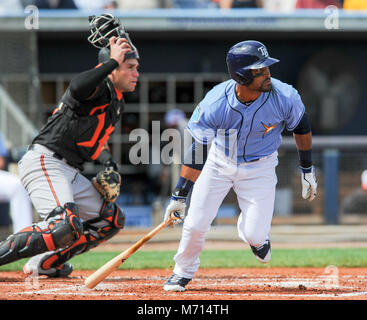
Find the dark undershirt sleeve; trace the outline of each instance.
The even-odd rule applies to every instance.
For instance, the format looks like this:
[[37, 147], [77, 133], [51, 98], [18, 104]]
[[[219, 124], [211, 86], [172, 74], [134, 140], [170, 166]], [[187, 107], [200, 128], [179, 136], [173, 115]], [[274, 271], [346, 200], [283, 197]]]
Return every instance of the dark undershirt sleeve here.
[[208, 155], [208, 145], [206, 144], [201, 144], [198, 142], [194, 140], [194, 141], [190, 149], [186, 152], [183, 163], [184, 165], [193, 169], [200, 170], [200, 172], [203, 168], [207, 159]]
[[92, 95], [101, 82], [116, 68], [118, 67], [118, 63], [114, 59], [110, 59], [110, 60], [93, 69], [83, 72], [79, 74], [71, 80], [70, 85], [70, 92], [73, 97], [74, 98], [79, 101], [83, 101]]
[[310, 132], [311, 132], [311, 127], [309, 119], [308, 114], [305, 112], [303, 116], [299, 122], [299, 123], [297, 126], [293, 131], [295, 134], [302, 134], [300, 135], [306, 134]]

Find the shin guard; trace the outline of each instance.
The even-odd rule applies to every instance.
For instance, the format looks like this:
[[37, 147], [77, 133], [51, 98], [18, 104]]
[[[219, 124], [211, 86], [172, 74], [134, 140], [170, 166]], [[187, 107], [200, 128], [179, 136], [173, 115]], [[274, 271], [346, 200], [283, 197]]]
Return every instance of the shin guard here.
[[63, 264], [74, 256], [88, 251], [96, 247], [100, 244], [110, 239], [118, 233], [124, 226], [125, 216], [122, 210], [118, 206], [111, 203], [105, 202], [100, 213], [100, 217], [87, 221], [83, 223], [83, 234], [77, 241], [67, 248], [55, 251], [53, 254], [47, 255], [42, 263], [41, 267], [44, 269], [55, 268]]
[[72, 203], [67, 203], [62, 207], [57, 207], [48, 215], [45, 221], [33, 225], [22, 230], [17, 233], [10, 236], [5, 240], [0, 243], [0, 265], [3, 265], [24, 258], [33, 256], [47, 251], [51, 251], [68, 246], [72, 244], [81, 237], [83, 227], [79, 218], [76, 205]]

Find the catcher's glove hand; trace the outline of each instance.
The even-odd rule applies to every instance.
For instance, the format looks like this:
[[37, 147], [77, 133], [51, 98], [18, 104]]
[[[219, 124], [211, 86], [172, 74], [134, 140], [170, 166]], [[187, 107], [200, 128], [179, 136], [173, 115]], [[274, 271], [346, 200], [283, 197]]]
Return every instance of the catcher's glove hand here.
[[119, 173], [112, 167], [106, 167], [104, 170], [99, 172], [92, 180], [93, 185], [106, 201], [110, 202], [114, 202], [118, 197], [120, 193], [121, 177]]

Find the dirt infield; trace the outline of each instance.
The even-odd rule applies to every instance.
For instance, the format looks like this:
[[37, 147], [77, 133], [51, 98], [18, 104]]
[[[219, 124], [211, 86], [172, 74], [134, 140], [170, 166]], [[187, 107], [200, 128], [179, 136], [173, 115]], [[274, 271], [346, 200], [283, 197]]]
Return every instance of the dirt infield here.
[[250, 268], [242, 269], [201, 269], [187, 287], [187, 291], [182, 293], [170, 292], [163, 292], [162, 285], [172, 271], [166, 269], [138, 270], [117, 270], [93, 289], [87, 289], [84, 285], [84, 279], [90, 275], [93, 271], [74, 271], [71, 276], [65, 279], [55, 279], [27, 277], [21, 272], [0, 272], [0, 300], [7, 300], [355, 300], [367, 300], [367, 268], [336, 268], [331, 266], [327, 268]]

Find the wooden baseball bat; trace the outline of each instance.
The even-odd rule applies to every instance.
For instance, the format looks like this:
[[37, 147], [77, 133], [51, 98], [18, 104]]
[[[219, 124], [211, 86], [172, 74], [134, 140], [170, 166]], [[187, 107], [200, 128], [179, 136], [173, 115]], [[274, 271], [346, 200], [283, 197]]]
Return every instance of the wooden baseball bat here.
[[164, 221], [142, 238], [133, 245], [111, 260], [102, 266], [86, 279], [84, 283], [87, 288], [91, 289], [95, 287], [99, 283], [106, 278], [109, 274], [115, 270], [131, 256], [135, 252], [145, 243], [155, 236], [157, 233], [170, 224], [171, 224], [172, 220], [176, 219], [178, 214], [174, 212], [169, 220]]

